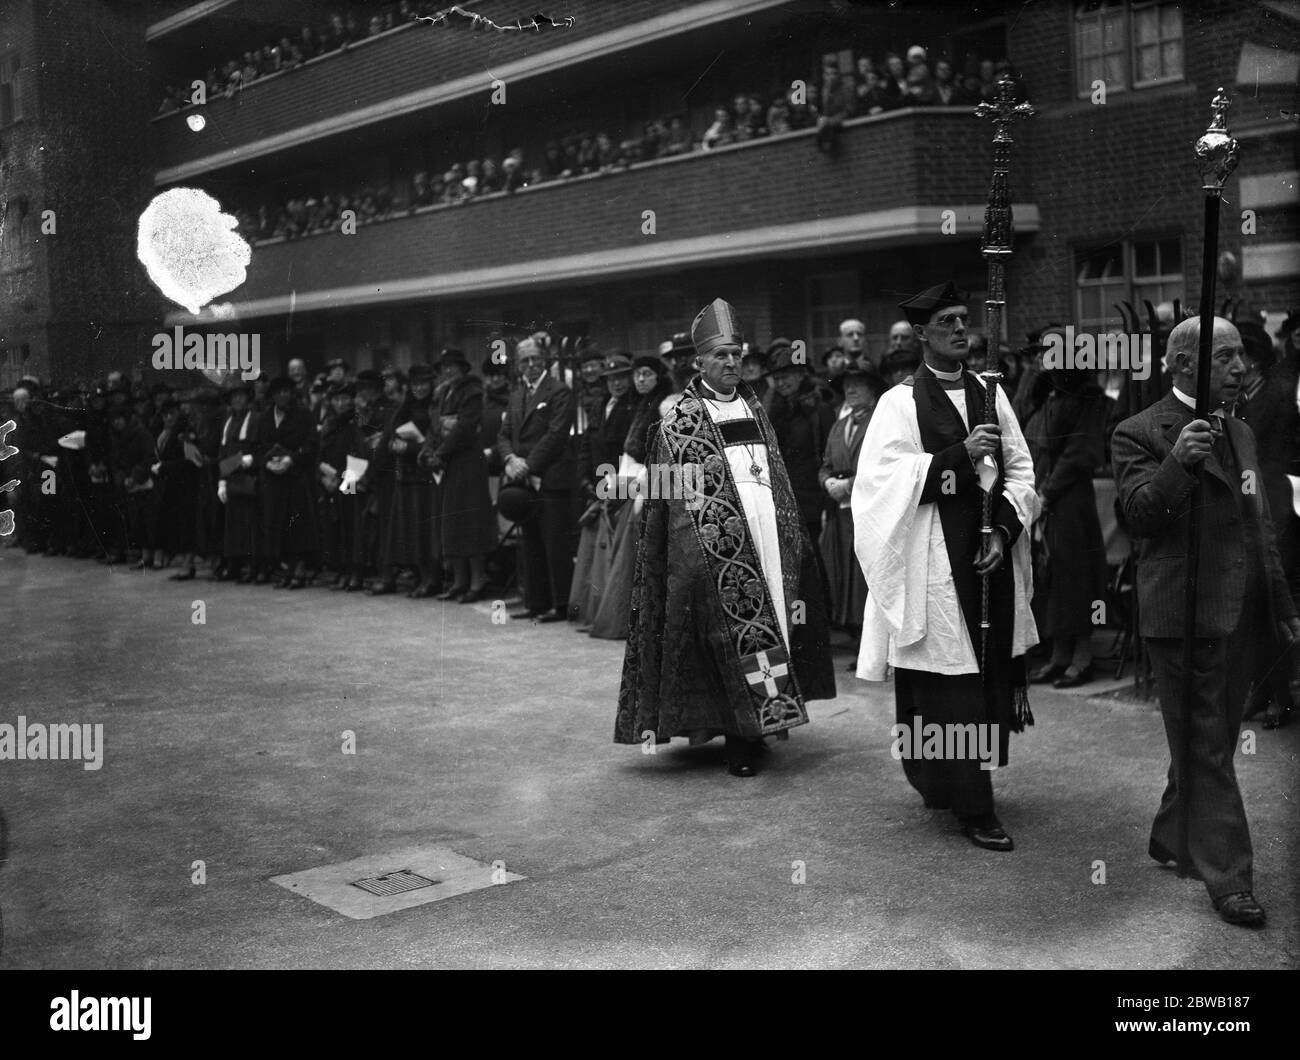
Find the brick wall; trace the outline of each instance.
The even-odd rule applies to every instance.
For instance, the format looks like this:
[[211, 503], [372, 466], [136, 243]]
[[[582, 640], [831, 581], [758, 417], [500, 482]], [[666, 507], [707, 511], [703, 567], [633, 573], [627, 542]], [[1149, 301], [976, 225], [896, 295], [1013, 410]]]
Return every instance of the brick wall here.
[[[1193, 144], [1210, 120], [1210, 101], [1221, 84], [1235, 101], [1227, 116], [1230, 130], [1269, 121], [1269, 102], [1234, 84], [1243, 42], [1269, 34], [1258, 6], [1207, 0], [1184, 7], [1184, 80], [1167, 86], [1110, 93], [1104, 106], [1075, 98], [1073, 19], [1069, 5], [1060, 2], [1025, 7], [1010, 29], [1010, 51], [1030, 87], [1039, 116], [1017, 125], [1012, 178], [1013, 195], [1039, 204], [1043, 227], [1011, 265], [1008, 289], [1012, 341], [1050, 319], [1066, 322], [1075, 318], [1075, 246], [1151, 235], [1182, 235], [1186, 300], [1197, 300], [1203, 239], [1203, 196], [1193, 162]], [[1219, 247], [1240, 255], [1239, 176], [1288, 167], [1279, 140], [1244, 140], [1240, 170], [1226, 185]], [[1257, 239], [1269, 241], [1294, 228], [1294, 220], [1268, 215]], [[1033, 171], [1027, 174], [1021, 162], [1032, 157]], [[1219, 298], [1235, 291], [1220, 284]], [[1258, 298], [1268, 293], [1263, 288], [1249, 292]]]
[[[960, 113], [924, 112], [846, 128], [839, 157], [832, 160], [819, 153], [809, 135], [798, 135], [586, 179], [543, 185], [533, 190], [360, 227], [355, 235], [329, 234], [256, 247], [247, 283], [231, 296], [237, 302], [315, 290], [548, 259], [559, 255], [637, 246], [648, 239], [671, 240], [784, 224], [833, 219], [837, 216], [923, 204], [934, 205], [936, 234], [941, 210], [949, 205], [983, 202], [991, 156], [987, 127]], [[657, 235], [641, 235], [642, 210], [656, 211]]]
[[[7, 239], [0, 257], [0, 386], [10, 387], [27, 372], [45, 373], [48, 365], [48, 341], [45, 328], [49, 315], [49, 290], [44, 264], [44, 250], [39, 244], [23, 246]], [[32, 231], [38, 232], [46, 156], [40, 149], [39, 131], [35, 119], [28, 117], [0, 130], [0, 212], [15, 217], [21, 200], [27, 201]], [[31, 0], [0, 4], [0, 57], [17, 53], [22, 69], [22, 91], [24, 110], [30, 114], [35, 90], [33, 84], [39, 67]], [[21, 264], [30, 257], [29, 266]], [[24, 347], [28, 360], [23, 361]]]
[[151, 110], [148, 79], [140, 75], [148, 59], [143, 44], [145, 13], [135, 6], [83, 0], [36, 0], [36, 37], [41, 64], [37, 126], [46, 161], [40, 208], [55, 210], [57, 234], [41, 236], [49, 274], [49, 333], [51, 369], [61, 379], [102, 376], [106, 365], [126, 367], [147, 362], [150, 339], [163, 304], [136, 258], [136, 225], [154, 190], [141, 131]]

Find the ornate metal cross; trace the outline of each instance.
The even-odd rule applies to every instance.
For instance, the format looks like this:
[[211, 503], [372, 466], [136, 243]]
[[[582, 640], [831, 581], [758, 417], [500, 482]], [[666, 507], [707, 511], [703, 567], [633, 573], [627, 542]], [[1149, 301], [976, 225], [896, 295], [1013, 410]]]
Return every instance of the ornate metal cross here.
[[981, 249], [989, 268], [988, 297], [985, 302], [986, 314], [985, 324], [991, 365], [996, 364], [1001, 336], [1005, 299], [1004, 264], [1012, 252], [1013, 222], [1008, 180], [1010, 149], [1013, 143], [1009, 128], [1014, 120], [1033, 116], [1036, 112], [1029, 103], [1014, 103], [1015, 83], [1004, 71], [997, 84], [997, 96], [995, 102], [982, 102], [974, 109], [977, 117], [991, 117], [994, 125], [994, 166], [989, 198], [986, 208]]

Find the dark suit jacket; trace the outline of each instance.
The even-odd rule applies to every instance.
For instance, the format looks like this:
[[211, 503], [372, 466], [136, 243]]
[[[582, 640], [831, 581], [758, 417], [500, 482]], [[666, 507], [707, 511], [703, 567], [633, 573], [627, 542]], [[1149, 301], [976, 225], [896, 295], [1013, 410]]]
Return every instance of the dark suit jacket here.
[[[1170, 392], [1152, 406], [1118, 425], [1112, 439], [1112, 457], [1120, 504], [1135, 545], [1140, 634], [1146, 637], [1181, 638], [1184, 634], [1186, 557], [1193, 476], [1170, 455], [1181, 430], [1195, 415]], [[1282, 571], [1251, 429], [1238, 419], [1226, 419], [1227, 438], [1240, 472], [1254, 472], [1254, 491], [1243, 489], [1243, 476], [1230, 477], [1213, 454], [1203, 464], [1204, 493], [1198, 583], [1196, 637], [1216, 638], [1231, 635], [1241, 620], [1247, 594], [1253, 590], [1267, 592], [1274, 619], [1292, 618], [1295, 612]]]
[[625, 440], [632, 423], [636, 405], [635, 392], [631, 388], [617, 400], [611, 411], [607, 414], [608, 395], [592, 412], [587, 431], [581, 437], [578, 448], [578, 477], [581, 485], [593, 484], [599, 477], [597, 470], [602, 464], [611, 464], [617, 469]]
[[541, 488], [545, 490], [568, 490], [574, 488], [575, 460], [569, 432], [575, 417], [575, 400], [572, 389], [547, 374], [531, 397], [522, 381], [512, 390], [498, 436], [497, 449], [503, 464], [511, 454], [525, 459], [529, 466], [529, 474], [541, 476]]

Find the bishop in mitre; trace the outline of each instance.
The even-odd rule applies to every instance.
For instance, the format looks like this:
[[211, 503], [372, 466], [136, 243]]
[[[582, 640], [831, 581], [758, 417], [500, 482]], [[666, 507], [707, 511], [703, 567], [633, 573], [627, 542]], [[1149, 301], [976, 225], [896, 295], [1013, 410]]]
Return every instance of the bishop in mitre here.
[[691, 332], [698, 375], [652, 430], [647, 447], [650, 480], [680, 485], [646, 500], [634, 572], [630, 623], [616, 721], [615, 741], [654, 748], [680, 736], [697, 743], [724, 735], [729, 773], [743, 777], [754, 776], [765, 736], [787, 737], [789, 730], [808, 722], [806, 700], [835, 697], [828, 621], [815, 555], [767, 416], [752, 389], [740, 379], [742, 336], [733, 306], [718, 298], [696, 316]]

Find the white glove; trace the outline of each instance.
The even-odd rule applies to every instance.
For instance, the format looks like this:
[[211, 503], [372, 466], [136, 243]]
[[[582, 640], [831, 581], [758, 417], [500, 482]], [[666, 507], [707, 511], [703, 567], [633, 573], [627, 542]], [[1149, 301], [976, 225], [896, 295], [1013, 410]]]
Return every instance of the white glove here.
[[151, 468], [151, 472], [155, 475], [159, 473], [162, 463], [158, 462], [153, 464]]
[[227, 504], [227, 485], [225, 480], [218, 481], [217, 494], [219, 501], [223, 504]]
[[253, 466], [254, 459], [251, 454], [244, 454], [241, 458], [241, 466], [245, 468], [249, 468]]

